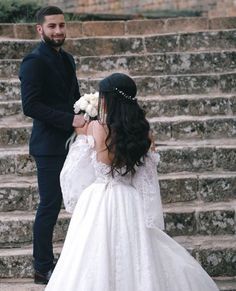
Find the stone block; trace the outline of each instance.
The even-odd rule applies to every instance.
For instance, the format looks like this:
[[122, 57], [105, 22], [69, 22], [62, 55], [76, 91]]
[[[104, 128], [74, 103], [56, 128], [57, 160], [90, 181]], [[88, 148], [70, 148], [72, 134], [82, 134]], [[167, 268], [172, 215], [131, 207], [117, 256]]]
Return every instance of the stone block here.
[[230, 209], [222, 209], [222, 210], [200, 211], [197, 213], [198, 229], [199, 234], [204, 235], [220, 235], [231, 234], [235, 234], [235, 229], [236, 223], [234, 218], [235, 214], [235, 211]]
[[148, 36], [145, 37], [144, 40], [147, 52], [150, 53], [160, 53], [171, 52], [175, 52], [179, 50], [179, 43], [178, 45], [179, 40], [179, 36], [177, 34], [173, 34], [169, 35], [168, 33], [168, 35]]
[[206, 250], [201, 249], [194, 252], [203, 267], [208, 273], [209, 275], [214, 277], [219, 276], [235, 276], [236, 274], [236, 263], [235, 265], [236, 257], [236, 250], [234, 246], [232, 244], [232, 247], [228, 247], [215, 249], [216, 248], [208, 249], [204, 249]]
[[170, 18], [166, 20], [166, 30], [169, 32], [174, 32], [193, 31], [197, 31], [204, 30], [208, 29], [208, 19], [204, 17], [194, 17], [196, 18], [190, 17], [186, 17], [182, 18], [180, 17], [178, 18]]
[[136, 35], [164, 33], [166, 32], [166, 21], [163, 19], [154, 19], [152, 20], [135, 20], [127, 21], [126, 24], [126, 33], [129, 35]]
[[83, 36], [82, 26], [82, 22], [79, 22], [75, 21], [77, 22], [68, 21], [66, 24], [66, 30], [67, 38], [77, 38]]
[[127, 54], [136, 53], [142, 53], [144, 50], [142, 38], [136, 38], [134, 37], [130, 38], [126, 38], [85, 38], [81, 39], [67, 40], [65, 44], [65, 49], [70, 52], [74, 55], [84, 56], [113, 55]]
[[20, 39], [39, 39], [39, 36], [36, 30], [36, 24], [27, 24], [22, 23], [22, 24], [19, 23], [14, 25], [15, 38]]
[[197, 199], [198, 183], [197, 179], [195, 178], [161, 178], [160, 180], [159, 178], [161, 197], [162, 197], [162, 201], [164, 204], [177, 202], [181, 202], [192, 201]]
[[124, 21], [114, 21], [110, 22], [104, 21], [91, 21], [87, 22], [83, 22], [82, 27], [83, 35], [86, 36], [121, 36], [125, 34], [125, 26]]
[[219, 17], [215, 18], [209, 19], [209, 28], [212, 29], [217, 30], [224, 29], [222, 30], [229, 29], [235, 29], [236, 25], [236, 17], [226, 17], [220, 18], [222, 17]]
[[169, 122], [162, 122], [154, 121], [156, 122], [151, 122], [150, 125], [154, 139], [160, 141], [164, 140], [168, 140], [171, 139], [171, 123]]
[[229, 74], [225, 73], [225, 74], [220, 75], [219, 80], [219, 87], [221, 92], [226, 93], [232, 93], [234, 94], [236, 90], [236, 74], [232, 73], [233, 74]]
[[[199, 116], [206, 115], [210, 116], [219, 115], [224, 115], [231, 114], [231, 110], [230, 106], [233, 107], [233, 102], [234, 102], [232, 98], [224, 97], [210, 97], [206, 97], [198, 98], [200, 97], [192, 98], [179, 98], [177, 97], [169, 99], [157, 99], [159, 98], [151, 99], [145, 99], [139, 100], [140, 105], [143, 107], [147, 114], [148, 118], [156, 117], [171, 116], [169, 117], [180, 115], [184, 115]], [[236, 111], [236, 104], [235, 109]]]
[[236, 177], [232, 175], [233, 176], [228, 176], [210, 177], [206, 177], [199, 178], [198, 184], [198, 192], [200, 197], [203, 201], [210, 202], [224, 201], [228, 201], [234, 198], [235, 198], [236, 188]]
[[19, 71], [20, 61], [18, 60], [0, 60], [0, 78], [12, 78], [17, 76]]
[[34, 160], [32, 156], [25, 154], [21, 154], [23, 155], [17, 155], [16, 158], [16, 173], [19, 175], [29, 175], [31, 176], [36, 174], [36, 166]]
[[216, 148], [214, 155], [215, 155], [215, 167], [221, 170], [230, 171], [236, 171], [236, 148], [234, 147], [228, 147], [224, 148]]
[[0, 144], [1, 146], [12, 145], [24, 145], [28, 144], [29, 139], [31, 132], [31, 127], [13, 128], [8, 128], [0, 127]]
[[0, 103], [0, 118], [8, 116], [17, 115], [23, 112], [22, 111], [21, 103], [18, 101], [9, 102], [11, 101], [7, 102]]
[[15, 173], [16, 169], [16, 167], [14, 157], [13, 158], [10, 156], [1, 156], [0, 159], [0, 175], [12, 174]]
[[0, 37], [5, 38], [14, 38], [15, 34], [14, 36], [14, 26], [12, 24], [2, 23], [0, 25]]
[[20, 98], [20, 83], [18, 80], [14, 79], [10, 80], [0, 80], [0, 101], [17, 100], [21, 99]]
[[192, 148], [183, 147], [171, 148], [159, 147], [159, 151], [161, 158], [160, 162], [158, 166], [158, 173], [185, 172], [183, 171], [192, 172], [199, 172], [212, 171], [214, 166], [213, 157], [213, 152], [211, 148], [204, 147]]
[[[6, 213], [6, 217], [2, 213], [0, 224], [0, 230], [1, 228], [0, 237], [0, 247], [14, 247], [21, 246], [32, 243], [33, 235], [33, 231], [34, 215], [30, 214], [26, 215], [23, 213], [17, 212], [12, 215]], [[65, 216], [65, 215], [61, 217], [60, 216], [56, 224], [53, 237], [53, 242], [64, 240], [66, 234], [70, 219], [69, 215]]]
[[180, 212], [182, 213], [174, 212], [166, 212], [164, 216], [165, 224], [165, 230], [169, 235], [174, 236], [188, 235], [192, 235], [196, 233], [196, 222], [194, 214], [194, 211], [190, 212]]
[[40, 40], [22, 40], [10, 41], [4, 40], [6, 41], [1, 41], [0, 54], [0, 59], [20, 59], [24, 57], [25, 55], [29, 53], [38, 45], [39, 41]]
[[34, 210], [36, 207], [37, 202], [38, 204], [38, 192], [37, 187], [33, 186], [18, 186], [4, 187], [4, 185], [1, 185], [0, 190], [0, 211], [3, 212], [18, 210], [19, 211], [25, 211]]
[[225, 50], [234, 49], [236, 44], [235, 35], [236, 37], [236, 32], [235, 30], [229, 31], [231, 30], [227, 31], [210, 31], [194, 33], [186, 33], [180, 34], [179, 43], [179, 51], [187, 51], [220, 50]]

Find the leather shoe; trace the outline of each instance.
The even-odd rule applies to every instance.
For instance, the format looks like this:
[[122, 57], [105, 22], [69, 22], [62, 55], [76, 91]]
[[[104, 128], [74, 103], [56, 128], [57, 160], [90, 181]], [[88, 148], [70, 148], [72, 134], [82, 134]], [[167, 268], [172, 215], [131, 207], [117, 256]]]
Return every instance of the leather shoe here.
[[58, 260], [54, 260], [54, 262], [53, 266], [49, 271], [45, 273], [41, 273], [41, 272], [35, 270], [34, 277], [34, 283], [37, 284], [41, 284], [46, 285], [48, 282], [56, 265], [57, 261]]
[[52, 274], [53, 270], [52, 268], [50, 271], [49, 269], [49, 271], [45, 273], [41, 273], [37, 271], [35, 271], [34, 276], [34, 283], [37, 284], [42, 284], [46, 285], [48, 282]]

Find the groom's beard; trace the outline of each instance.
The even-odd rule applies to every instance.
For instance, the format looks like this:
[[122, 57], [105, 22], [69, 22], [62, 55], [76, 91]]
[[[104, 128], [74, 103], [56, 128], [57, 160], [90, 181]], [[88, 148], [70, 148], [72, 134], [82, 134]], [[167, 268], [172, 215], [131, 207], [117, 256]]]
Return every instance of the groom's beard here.
[[50, 46], [55, 48], [60, 47], [62, 46], [65, 40], [65, 34], [63, 38], [55, 40], [48, 37], [48, 35], [47, 37], [43, 31], [42, 36], [44, 41]]

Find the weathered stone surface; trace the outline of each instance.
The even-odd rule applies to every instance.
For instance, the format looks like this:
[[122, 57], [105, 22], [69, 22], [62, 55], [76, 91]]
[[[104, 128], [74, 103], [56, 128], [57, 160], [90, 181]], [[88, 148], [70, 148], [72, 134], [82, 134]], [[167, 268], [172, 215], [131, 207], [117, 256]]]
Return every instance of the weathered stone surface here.
[[78, 58], [78, 75], [85, 74], [89, 75], [103, 71], [105, 72], [110, 71], [124, 70], [133, 76], [136, 75], [156, 75], [179, 74], [208, 73], [225, 72], [226, 66], [228, 70], [234, 70], [236, 67], [236, 52], [225, 52], [207, 53], [203, 52], [201, 53], [182, 53], [178, 54], [176, 53], [135, 55], [129, 56], [122, 55], [122, 56], [87, 57]]
[[36, 173], [36, 166], [32, 156], [25, 154], [21, 155], [17, 155], [16, 158], [16, 173], [19, 175], [35, 175]]
[[235, 212], [234, 210], [226, 209], [222, 210], [208, 211], [197, 213], [198, 228], [198, 232], [203, 235], [218, 235], [231, 234], [235, 234], [236, 224], [236, 222], [234, 216], [235, 216]]
[[169, 99], [165, 98], [160, 99], [158, 97], [150, 99], [143, 98], [139, 101], [140, 105], [144, 108], [149, 118], [153, 117], [168, 116], [187, 115], [198, 116], [209, 115], [207, 116], [216, 115], [226, 115], [232, 113], [233, 101], [236, 105], [236, 97], [211, 97], [206, 95], [206, 97], [201, 97], [197, 96], [189, 99], [187, 95], [184, 99], [184, 97], [177, 97]]
[[161, 33], [165, 33], [166, 31], [166, 27], [165, 29], [166, 23], [167, 22], [163, 19], [157, 19], [149, 20], [151, 19], [146, 19], [144, 20], [131, 20], [126, 22], [126, 33], [130, 35], [136, 35]]
[[231, 199], [235, 198], [236, 188], [236, 177], [234, 176], [226, 175], [228, 176], [216, 177], [200, 177], [198, 183], [199, 183], [198, 190], [199, 195], [202, 200], [207, 202], [216, 201], [228, 201]]
[[204, 30], [208, 29], [208, 19], [204, 17], [180, 17], [176, 18], [170, 18], [166, 19], [166, 31], [169, 32], [176, 32], [193, 31], [197, 31]]
[[3, 78], [9, 78], [16, 77], [18, 74], [20, 64], [20, 60], [0, 60], [0, 77]]
[[0, 118], [13, 115], [18, 115], [16, 114], [22, 113], [22, 109], [20, 101], [7, 101], [5, 102], [0, 102]]
[[115, 21], [111, 22], [103, 21], [88, 21], [90, 22], [85, 22], [82, 24], [83, 34], [85, 36], [108, 36], [106, 35], [113, 36], [121, 36], [125, 34], [125, 23], [122, 21]]
[[151, 124], [150, 122], [151, 131], [152, 129], [153, 136], [155, 139], [160, 141], [165, 140], [171, 139], [172, 135], [171, 124], [170, 122], [152, 122]]
[[14, 41], [10, 41], [4, 40], [6, 41], [1, 41], [0, 55], [0, 59], [19, 59], [23, 58], [26, 54], [30, 52], [36, 47], [39, 42], [38, 40], [32, 41], [26, 41], [20, 40]]
[[217, 148], [215, 152], [215, 167], [223, 170], [230, 171], [236, 171], [236, 148], [232, 147], [227, 147], [229, 148]]
[[235, 93], [236, 89], [236, 79], [234, 75], [228, 74], [222, 74], [221, 76], [220, 74], [219, 85], [220, 91], [226, 93]]
[[179, 51], [189, 51], [210, 50], [224, 50], [234, 49], [236, 44], [235, 35], [236, 37], [236, 31], [234, 30], [231, 30], [227, 31], [210, 31], [194, 33], [184, 33], [180, 35], [179, 44]]
[[206, 95], [206, 97], [195, 96], [195, 98], [181, 97], [179, 99], [177, 95], [174, 99], [174, 95], [171, 99], [167, 98], [158, 98], [158, 97], [150, 99], [146, 98], [139, 99], [139, 104], [143, 107], [147, 114], [147, 118], [165, 116], [190, 115], [195, 116], [209, 115], [207, 116], [216, 115], [226, 115], [232, 113], [232, 108], [234, 100], [236, 104], [236, 97], [211, 97]]
[[0, 99], [1, 101], [14, 100], [19, 100], [20, 98], [20, 84], [18, 80], [16, 79], [11, 79], [7, 80], [0, 80]]
[[27, 185], [13, 186], [15, 185], [10, 186], [12, 187], [6, 186], [5, 187], [3, 183], [0, 188], [0, 211], [2, 212], [18, 210], [24, 211], [28, 211], [33, 210], [36, 208], [36, 204], [38, 203], [38, 190], [36, 186]]
[[183, 148], [179, 147], [174, 149], [172, 148], [159, 147], [159, 151], [161, 156], [161, 160], [158, 166], [158, 172], [160, 173], [183, 172], [183, 171], [194, 172], [212, 171], [214, 166], [213, 159], [213, 152], [211, 148], [187, 148], [183, 147]]
[[172, 236], [187, 235], [192, 235], [196, 233], [196, 222], [194, 214], [194, 211], [190, 212], [180, 212], [182, 213], [174, 212], [166, 212], [164, 216], [165, 222], [165, 230], [168, 234]]
[[227, 247], [221, 249], [217, 249], [199, 250], [195, 251], [195, 254], [203, 267], [208, 273], [209, 275], [214, 276], [219, 276], [219, 274], [222, 276], [235, 276], [236, 272], [236, 252], [235, 245], [231, 245], [233, 246], [227, 248]]
[[36, 30], [36, 25], [31, 23], [18, 23], [18, 24], [14, 26], [15, 38], [22, 39], [39, 39], [39, 36]]
[[8, 128], [0, 127], [0, 145], [4, 146], [9, 145], [24, 145], [28, 144], [29, 139], [31, 132], [31, 126], [26, 126], [28, 127], [16, 128]]
[[14, 26], [13, 24], [1, 23], [0, 26], [0, 37], [14, 38]]
[[79, 39], [67, 40], [65, 44], [65, 49], [70, 52], [74, 55], [83, 56], [89, 56], [110, 55], [128, 54], [135, 53], [142, 53], [144, 50], [143, 42], [142, 38], [134, 37], [128, 38], [124, 37], [122, 38], [85, 38]]
[[167, 203], [179, 202], [183, 202], [195, 200], [197, 199], [198, 183], [197, 178], [183, 178], [185, 177], [180, 178], [170, 177], [171, 178], [165, 177], [161, 178], [160, 179], [160, 190], [162, 199], [162, 203], [166, 204]]
[[169, 34], [165, 35], [147, 36], [145, 38], [145, 44], [148, 52], [156, 53], [165, 52], [176, 52], [180, 51], [181, 52], [189, 51], [224, 50], [235, 49], [235, 37], [236, 31], [232, 30], [230, 31], [210, 31], [191, 33]]
[[67, 38], [74, 38], [81, 37], [83, 35], [82, 26], [83, 23], [78, 21], [79, 22], [68, 21], [66, 24], [66, 30]]
[[[21, 246], [32, 242], [33, 234], [32, 228], [33, 230], [34, 215], [28, 215], [21, 212], [14, 212], [12, 213], [1, 214], [0, 229], [1, 229], [0, 236], [0, 247], [12, 247]], [[67, 230], [70, 219], [70, 215], [64, 214], [61, 217], [60, 215], [55, 228], [53, 240], [58, 241], [64, 240]]]
[[218, 17], [217, 18], [209, 19], [209, 29], [234, 29], [236, 26], [236, 17], [228, 17], [224, 18]]

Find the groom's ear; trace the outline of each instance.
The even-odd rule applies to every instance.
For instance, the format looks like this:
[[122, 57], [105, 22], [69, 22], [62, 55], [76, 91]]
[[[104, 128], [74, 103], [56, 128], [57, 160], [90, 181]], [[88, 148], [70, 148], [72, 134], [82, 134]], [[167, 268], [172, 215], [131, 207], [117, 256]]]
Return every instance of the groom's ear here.
[[40, 36], [42, 35], [43, 31], [42, 25], [38, 24], [36, 24], [36, 29]]

